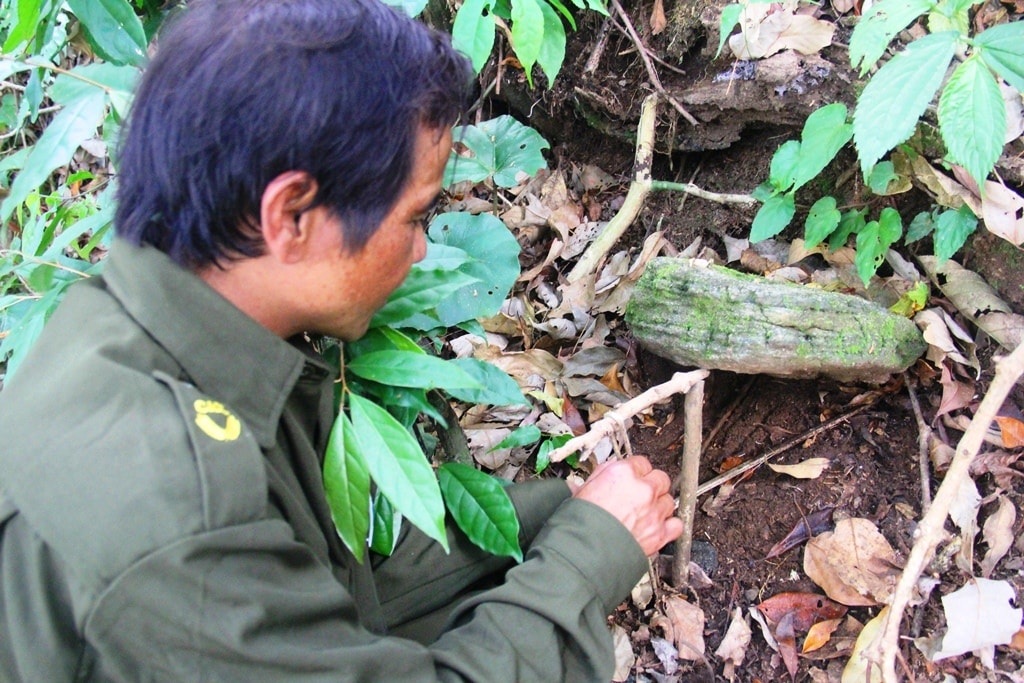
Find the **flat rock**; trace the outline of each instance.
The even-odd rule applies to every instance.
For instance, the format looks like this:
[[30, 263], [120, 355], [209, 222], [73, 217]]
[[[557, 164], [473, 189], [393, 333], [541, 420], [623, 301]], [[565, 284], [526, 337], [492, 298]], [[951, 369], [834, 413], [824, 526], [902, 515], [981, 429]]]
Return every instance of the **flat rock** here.
[[926, 343], [912, 321], [856, 296], [824, 291], [813, 287], [773, 281], [696, 261], [665, 257], [652, 259], [636, 286], [626, 311], [626, 320], [638, 341], [649, 351], [686, 366], [797, 378], [825, 376], [842, 381], [884, 382], [891, 374], [903, 371], [926, 351]]

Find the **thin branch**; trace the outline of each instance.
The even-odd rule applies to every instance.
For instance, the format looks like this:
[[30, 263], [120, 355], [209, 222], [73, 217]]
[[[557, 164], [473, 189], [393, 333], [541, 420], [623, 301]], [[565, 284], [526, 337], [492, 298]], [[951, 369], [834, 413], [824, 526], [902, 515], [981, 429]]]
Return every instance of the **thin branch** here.
[[587, 74], [593, 73], [597, 68], [606, 48], [609, 35], [609, 23], [612, 19], [608, 16], [602, 23], [597, 36], [593, 50], [587, 60], [583, 72]]
[[944, 535], [945, 520], [962, 484], [969, 476], [970, 467], [979, 451], [987, 431], [1009, 393], [1024, 372], [1024, 343], [1020, 343], [1010, 355], [1002, 358], [995, 364], [995, 376], [970, 425], [958, 444], [955, 455], [930, 507], [918, 525], [917, 536], [897, 585], [885, 620], [873, 639], [863, 650], [863, 655], [875, 666], [880, 666], [885, 683], [897, 683], [895, 664], [899, 646], [899, 630], [904, 612], [912, 597], [918, 581]]
[[89, 274], [69, 267], [56, 262], [47, 261], [38, 257], [31, 255], [19, 250], [4, 249], [0, 249], [0, 256], [14, 255], [19, 256], [24, 260], [33, 262], [42, 265], [46, 265], [59, 270], [65, 271], [84, 278], [92, 277]]
[[681, 458], [681, 482], [677, 514], [683, 523], [683, 533], [676, 542], [672, 571], [673, 584], [678, 589], [687, 584], [691, 557], [693, 534], [693, 525], [698, 495], [699, 473], [703, 425], [702, 414], [704, 394], [704, 381], [700, 380], [686, 394], [684, 406], [685, 416], [684, 446]]
[[918, 429], [919, 463], [921, 486], [922, 513], [926, 513], [931, 504], [931, 483], [929, 449], [933, 433], [930, 427], [924, 419], [919, 401], [911, 379], [908, 374], [904, 372], [904, 381], [906, 385], [917, 424]]
[[624, 10], [619, 0], [611, 0], [613, 7], [624, 24], [628, 34], [638, 49], [638, 53], [656, 90], [660, 94], [689, 122], [694, 126], [699, 126], [699, 122], [673, 97], [669, 95], [663, 86], [649, 56], [647, 49], [635, 29], [629, 17]]
[[710, 372], [706, 370], [695, 370], [684, 373], [675, 373], [669, 381], [650, 388], [639, 395], [617, 406], [606, 414], [603, 418], [592, 424], [588, 432], [572, 439], [562, 446], [550, 452], [549, 456], [550, 462], [558, 462], [579, 451], [581, 455], [581, 460], [585, 460], [601, 440], [612, 435], [621, 430], [625, 421], [645, 409], [676, 394], [689, 392], [698, 382], [702, 382]]
[[717, 193], [704, 190], [691, 183], [679, 183], [667, 181], [652, 180], [650, 191], [680, 191], [706, 200], [724, 204], [737, 204], [751, 206], [757, 204], [757, 200], [749, 194]]

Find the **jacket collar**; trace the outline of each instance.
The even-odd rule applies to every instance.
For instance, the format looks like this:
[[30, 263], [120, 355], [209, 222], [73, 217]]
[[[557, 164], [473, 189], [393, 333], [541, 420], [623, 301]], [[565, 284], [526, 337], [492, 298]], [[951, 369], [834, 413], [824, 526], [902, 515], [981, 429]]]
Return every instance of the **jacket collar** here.
[[295, 345], [281, 339], [246, 315], [195, 275], [176, 264], [164, 253], [148, 245], [138, 247], [116, 238], [106, 265], [104, 278], [110, 290], [130, 314], [180, 365], [197, 388], [231, 407], [251, 428], [262, 448], [270, 448], [275, 442], [278, 423], [287, 400], [300, 378], [322, 380], [330, 376], [333, 369], [314, 355], [307, 342], [301, 340]]

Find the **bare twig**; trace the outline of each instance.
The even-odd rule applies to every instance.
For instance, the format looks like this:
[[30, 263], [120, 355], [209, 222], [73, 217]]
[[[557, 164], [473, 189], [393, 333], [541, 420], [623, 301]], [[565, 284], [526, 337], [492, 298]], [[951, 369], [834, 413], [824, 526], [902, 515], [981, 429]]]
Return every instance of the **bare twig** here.
[[693, 533], [693, 523], [697, 501], [697, 492], [701, 451], [702, 415], [704, 392], [704, 383], [701, 379], [686, 394], [684, 406], [685, 418], [684, 446], [681, 461], [681, 484], [677, 514], [683, 523], [683, 533], [676, 542], [672, 572], [673, 584], [678, 590], [688, 583]]
[[735, 410], [740, 406], [747, 396], [752, 386], [759, 376], [757, 375], [751, 375], [723, 413], [717, 422], [704, 439], [702, 443], [702, 450], [706, 450], [710, 445], [713, 439], [728, 421]]
[[696, 370], [684, 373], [675, 373], [669, 381], [650, 388], [639, 395], [617, 406], [602, 418], [593, 424], [588, 432], [572, 439], [562, 446], [549, 452], [550, 462], [558, 462], [578, 451], [581, 455], [581, 460], [585, 460], [597, 444], [606, 437], [612, 436], [621, 429], [620, 425], [627, 419], [651, 406], [676, 394], [689, 392], [698, 382], [703, 381], [710, 373], [706, 370]]
[[908, 374], [904, 372], [904, 381], [906, 385], [918, 427], [919, 464], [921, 484], [922, 513], [926, 513], [931, 504], [931, 485], [929, 452], [932, 435], [932, 430], [924, 419], [919, 401], [911, 379]]
[[680, 191], [706, 200], [724, 204], [738, 204], [748, 206], [756, 205], [757, 201], [754, 197], [748, 194], [717, 193], [704, 190], [691, 183], [679, 183], [666, 181], [652, 180], [650, 191]]
[[945, 520], [962, 484], [969, 476], [969, 470], [984, 440], [985, 433], [1014, 385], [1024, 372], [1024, 342], [1009, 355], [996, 362], [995, 376], [970, 425], [958, 444], [955, 455], [930, 507], [918, 525], [917, 536], [895, 590], [890, 607], [880, 628], [873, 639], [863, 650], [863, 655], [875, 666], [879, 666], [885, 683], [897, 683], [895, 664], [899, 646], [899, 631], [904, 611], [913, 595], [915, 586], [943, 536]]
[[584, 74], [589, 74], [596, 71], [607, 45], [609, 34], [609, 27], [610, 17], [606, 17], [598, 31], [594, 47], [584, 67]]
[[780, 454], [798, 445], [806, 440], [839, 424], [864, 411], [873, 404], [864, 404], [846, 413], [810, 429], [804, 433], [785, 442], [779, 446], [772, 449], [760, 457], [742, 464], [700, 485], [697, 489], [697, 496], [701, 495], [747, 472], [760, 466]]
[[624, 10], [619, 0], [611, 0], [614, 9], [625, 26], [627, 33], [636, 46], [640, 57], [656, 90], [660, 94], [689, 122], [694, 126], [698, 126], [699, 122], [673, 97], [665, 90], [652, 63], [647, 49], [635, 29], [629, 17]]
[[447, 427], [438, 426], [438, 436], [443, 456], [439, 459], [445, 462], [454, 462], [469, 465], [474, 465], [473, 459], [466, 436], [459, 422], [458, 417], [445, 397], [436, 391], [427, 392], [428, 403], [444, 417]]

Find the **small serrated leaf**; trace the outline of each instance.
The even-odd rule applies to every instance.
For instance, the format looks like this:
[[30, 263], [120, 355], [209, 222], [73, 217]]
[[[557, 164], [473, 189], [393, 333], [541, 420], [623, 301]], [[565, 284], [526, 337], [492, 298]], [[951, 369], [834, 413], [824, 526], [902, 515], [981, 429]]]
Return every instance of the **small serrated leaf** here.
[[438, 479], [446, 504], [455, 522], [472, 542], [486, 551], [499, 556], [510, 556], [521, 562], [523, 557], [518, 538], [520, 525], [515, 509], [504, 488], [495, 478], [470, 466], [457, 463], [447, 463], [439, 468]]
[[860, 19], [851, 36], [849, 46], [851, 65], [860, 69], [860, 75], [864, 76], [874, 65], [882, 55], [888, 45], [896, 35], [923, 14], [934, 8], [937, 4], [931, 0], [882, 0], [873, 5]]
[[983, 187], [986, 178], [993, 168], [1003, 149], [1003, 139], [1006, 128], [1006, 110], [998, 84], [991, 72], [978, 57], [971, 57], [957, 67], [944, 87], [938, 103], [938, 116], [940, 131], [950, 157], [968, 171], [979, 187]]
[[911, 136], [919, 118], [934, 96], [945, 76], [947, 67], [954, 54], [959, 32], [945, 32], [926, 36], [914, 42], [884, 65], [870, 81], [862, 93], [854, 114], [853, 135], [865, 177], [873, 165], [894, 147]]
[[837, 203], [834, 197], [824, 196], [812, 205], [805, 223], [805, 249], [812, 249], [823, 241], [838, 227], [842, 215], [837, 208]]
[[1019, 20], [990, 27], [975, 37], [974, 43], [980, 50], [981, 56], [985, 63], [1020, 92], [1024, 92], [1024, 22]]
[[755, 217], [751, 227], [750, 242], [755, 243], [773, 237], [783, 230], [791, 221], [795, 213], [795, 202], [793, 193], [769, 197], [761, 207]]

